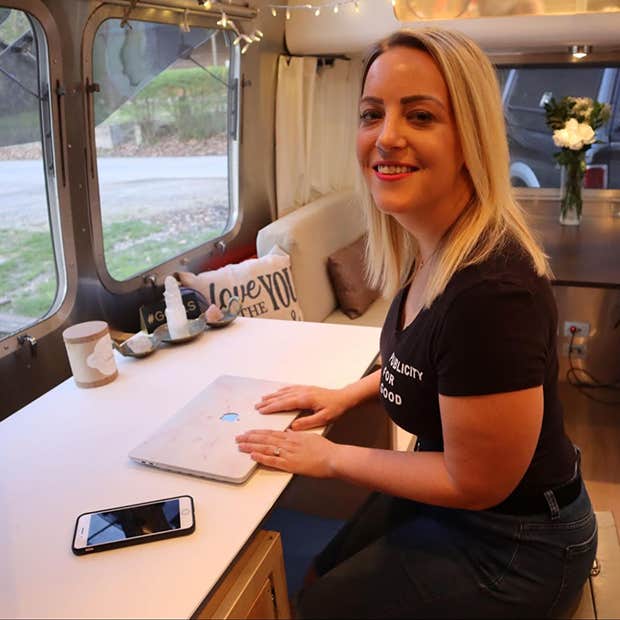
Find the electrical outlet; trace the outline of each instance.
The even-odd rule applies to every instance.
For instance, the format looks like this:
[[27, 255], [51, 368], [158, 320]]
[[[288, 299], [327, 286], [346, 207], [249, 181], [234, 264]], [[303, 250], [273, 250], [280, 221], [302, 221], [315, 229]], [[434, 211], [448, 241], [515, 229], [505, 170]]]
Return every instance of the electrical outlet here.
[[590, 325], [588, 322], [566, 321], [564, 323], [564, 336], [570, 337], [572, 335], [571, 331], [571, 327], [576, 327], [575, 337], [585, 337], [589, 336], [590, 330]]
[[[572, 344], [572, 359], [584, 359], [587, 354], [587, 346], [584, 344]], [[570, 344], [568, 343], [563, 343], [562, 350], [563, 356], [568, 357]]]

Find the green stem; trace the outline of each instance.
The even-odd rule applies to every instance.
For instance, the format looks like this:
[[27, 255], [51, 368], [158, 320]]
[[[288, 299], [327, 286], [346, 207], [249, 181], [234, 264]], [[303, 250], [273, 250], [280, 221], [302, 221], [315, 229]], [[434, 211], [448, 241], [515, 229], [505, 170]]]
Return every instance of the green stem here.
[[585, 159], [581, 153], [580, 156], [565, 166], [563, 193], [561, 203], [561, 213], [564, 218], [569, 212], [574, 211], [579, 219], [581, 216], [583, 203], [582, 196], [582, 186], [585, 170]]

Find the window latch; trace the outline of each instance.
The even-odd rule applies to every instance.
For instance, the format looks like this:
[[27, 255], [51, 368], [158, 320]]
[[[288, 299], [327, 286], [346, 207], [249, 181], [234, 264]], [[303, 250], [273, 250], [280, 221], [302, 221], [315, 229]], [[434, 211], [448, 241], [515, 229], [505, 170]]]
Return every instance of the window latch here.
[[20, 346], [28, 345], [31, 357], [36, 357], [37, 348], [38, 342], [36, 338], [28, 334], [24, 334], [19, 336], [18, 336], [17, 340]]
[[92, 83], [88, 82], [86, 86], [86, 91], [89, 93], [100, 92], [101, 88], [99, 83], [92, 82]]

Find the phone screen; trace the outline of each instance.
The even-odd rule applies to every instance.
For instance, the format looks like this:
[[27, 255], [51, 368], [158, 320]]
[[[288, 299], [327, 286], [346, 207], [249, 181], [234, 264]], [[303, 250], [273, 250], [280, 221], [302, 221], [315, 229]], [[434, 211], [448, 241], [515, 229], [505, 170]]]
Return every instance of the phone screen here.
[[95, 513], [91, 515], [87, 538], [87, 545], [98, 545], [177, 529], [181, 528], [180, 507], [178, 499], [172, 499], [150, 504]]

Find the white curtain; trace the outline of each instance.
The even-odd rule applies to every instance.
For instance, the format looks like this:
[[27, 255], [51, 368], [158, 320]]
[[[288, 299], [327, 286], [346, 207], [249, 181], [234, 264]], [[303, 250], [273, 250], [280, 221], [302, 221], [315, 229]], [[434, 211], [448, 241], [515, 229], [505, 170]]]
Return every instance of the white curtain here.
[[330, 63], [319, 62], [315, 57], [283, 57], [279, 59], [276, 105], [276, 180], [278, 217], [283, 215], [324, 194], [354, 187], [355, 168], [355, 129], [357, 121], [357, 103], [359, 91], [360, 65], [351, 61], [337, 59]]

